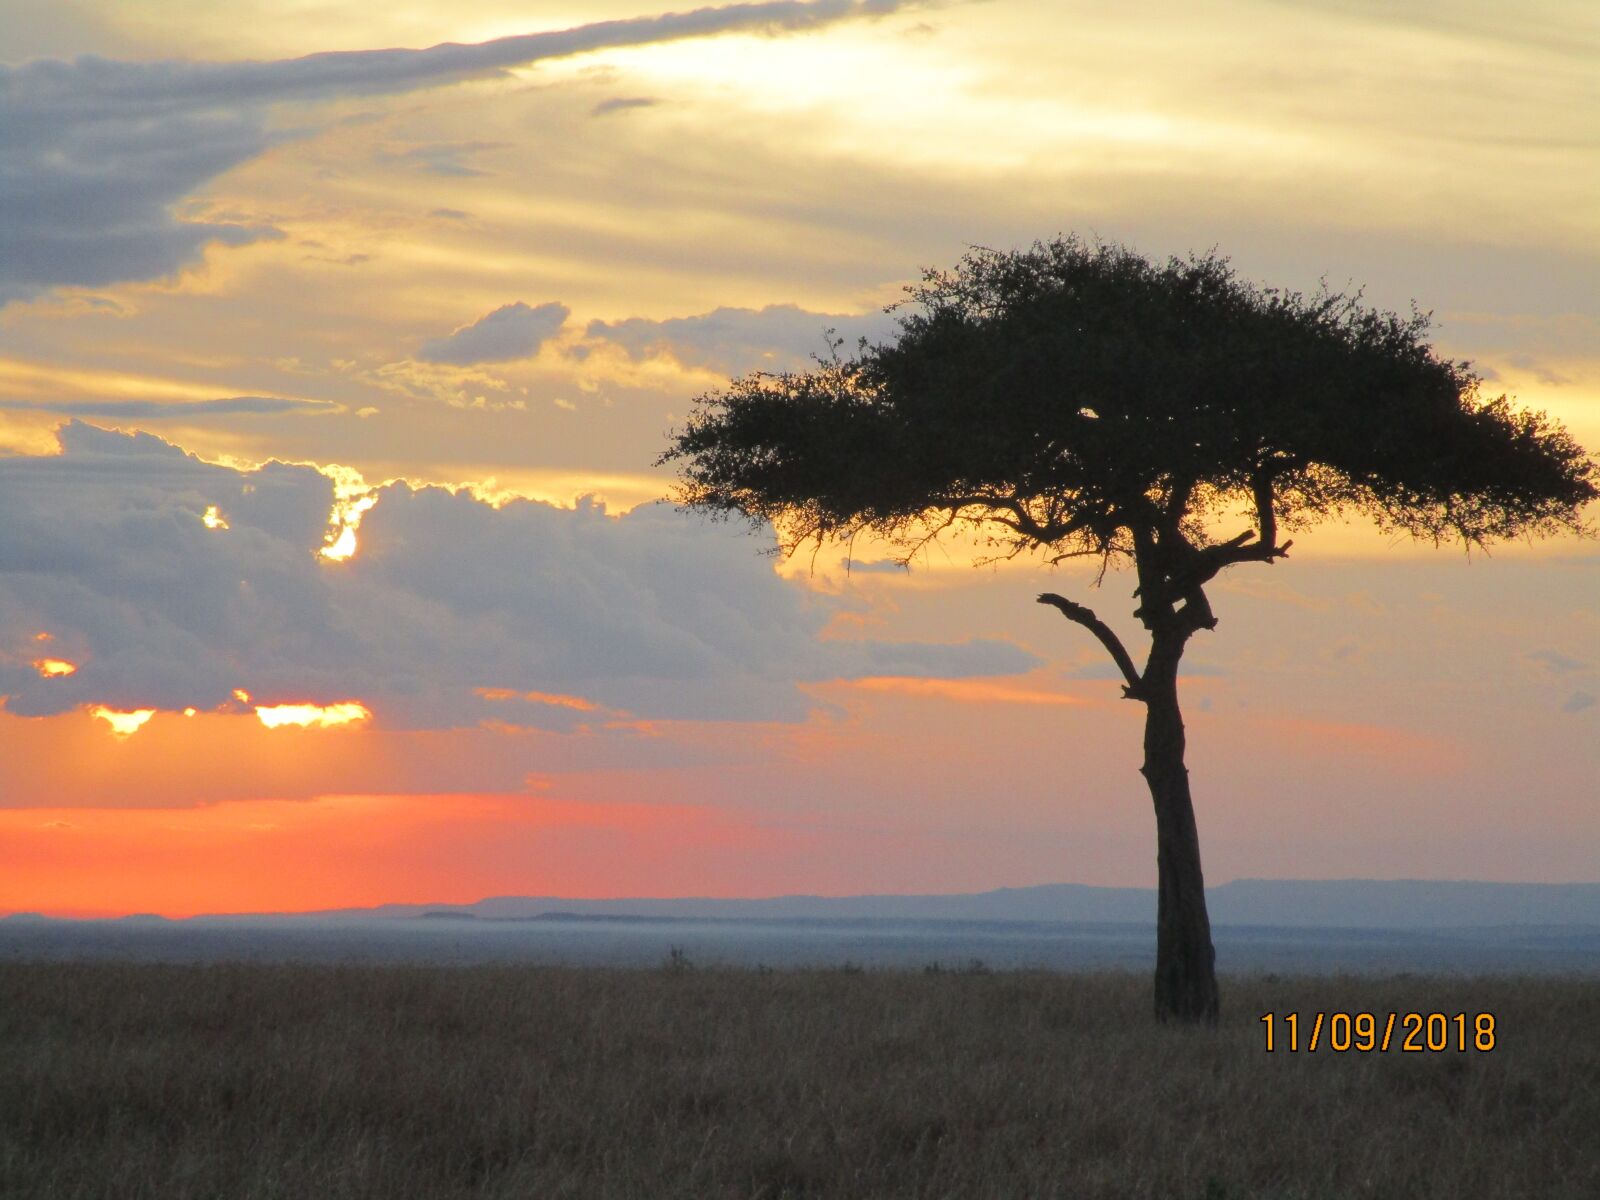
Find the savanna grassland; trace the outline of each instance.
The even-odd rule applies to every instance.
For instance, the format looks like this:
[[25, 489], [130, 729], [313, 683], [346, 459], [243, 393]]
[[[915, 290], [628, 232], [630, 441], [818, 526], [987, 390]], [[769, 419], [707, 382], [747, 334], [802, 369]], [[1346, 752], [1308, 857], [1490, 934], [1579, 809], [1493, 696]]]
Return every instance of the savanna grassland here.
[[[253, 1198], [846, 1197], [1485, 1198], [1600, 1197], [1600, 983], [1572, 979], [1226, 978], [1222, 1024], [1215, 1032], [1157, 1027], [1145, 977], [1043, 973], [705, 970], [679, 962], [660, 969], [0, 964], [0, 1195], [10, 1198]], [[1389, 1053], [1264, 1052], [1263, 1011], [1493, 1011], [1497, 1045], [1489, 1052]]]

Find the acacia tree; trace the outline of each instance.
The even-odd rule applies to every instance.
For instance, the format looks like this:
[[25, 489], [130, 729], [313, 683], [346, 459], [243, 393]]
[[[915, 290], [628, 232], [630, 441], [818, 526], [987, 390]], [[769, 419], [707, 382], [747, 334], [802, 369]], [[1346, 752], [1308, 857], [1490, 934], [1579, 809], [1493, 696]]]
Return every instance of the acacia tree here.
[[1135, 616], [1149, 635], [1142, 665], [1107, 624], [1085, 605], [1052, 593], [1037, 597], [1095, 636], [1122, 672], [1124, 696], [1145, 706], [1143, 773], [1154, 804], [1158, 838], [1157, 1017], [1214, 1023], [1219, 999], [1177, 687], [1180, 659], [1191, 635], [1217, 626], [1205, 587], [1225, 569], [1284, 558], [1292, 544], [1282, 534], [1341, 511], [1366, 513], [1383, 529], [1476, 547], [1494, 539], [1588, 530], [1580, 510], [1600, 493], [1597, 466], [1556, 422], [1483, 395], [1470, 364], [1443, 359], [1426, 343], [1427, 315], [1396, 316], [1327, 290], [1311, 296], [1250, 285], [1216, 254], [1154, 263], [1125, 248], [1066, 237], [1016, 252], [972, 250], [952, 272], [928, 271], [903, 307], [898, 338], [841, 360], [838, 351], [806, 373], [747, 375], [703, 396], [658, 463], [679, 463], [683, 505], [774, 525], [784, 549], [872, 531], [910, 554], [945, 528], [971, 527], [1003, 557], [1038, 551], [1051, 563], [1088, 555], [1105, 568], [1131, 563], [1137, 577]]

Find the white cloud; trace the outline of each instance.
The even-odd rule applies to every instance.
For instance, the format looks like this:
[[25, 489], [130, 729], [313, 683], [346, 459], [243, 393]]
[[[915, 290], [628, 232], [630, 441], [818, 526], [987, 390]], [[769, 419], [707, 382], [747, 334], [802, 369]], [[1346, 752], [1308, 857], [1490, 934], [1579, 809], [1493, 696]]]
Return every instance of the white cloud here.
[[520, 301], [497, 309], [471, 324], [460, 327], [447, 336], [425, 342], [417, 356], [424, 361], [464, 365], [515, 360], [534, 356], [542, 344], [558, 332], [570, 314], [570, 309], [558, 302], [549, 302], [533, 308]]
[[[312, 467], [273, 463], [251, 472], [204, 463], [151, 434], [123, 435], [75, 422], [61, 430], [62, 455], [0, 459], [0, 689], [13, 713], [39, 716], [97, 703], [114, 710], [216, 708], [242, 687], [256, 704], [362, 702], [389, 728], [470, 726], [487, 717], [558, 730], [587, 720], [580, 709], [548, 704], [511, 705], [481, 695], [481, 688], [575, 696], [642, 718], [796, 720], [809, 709], [798, 682], [883, 674], [951, 677], [1022, 672], [1040, 661], [1011, 642], [981, 639], [955, 644], [822, 640], [818, 637], [838, 602], [781, 579], [745, 531], [653, 504], [614, 518], [590, 503], [569, 510], [523, 499], [495, 508], [466, 494], [397, 483], [384, 487], [361, 525], [357, 556], [343, 564], [318, 561], [334, 496], [332, 480]], [[39, 631], [51, 632], [50, 653], [79, 667], [72, 675], [45, 678], [33, 667]], [[227, 528], [209, 528], [204, 516], [214, 506]]]
[[[179, 201], [222, 173], [256, 157], [288, 134], [269, 132], [268, 113], [273, 104], [403, 92], [501, 73], [511, 67], [608, 48], [670, 41], [734, 31], [798, 32], [911, 6], [901, 0], [771, 0], [577, 26], [571, 29], [501, 38], [476, 44], [326, 53], [268, 62], [125, 62], [87, 55], [68, 61], [47, 59], [0, 67], [0, 293], [0, 305], [60, 285], [93, 285], [162, 277], [193, 261], [208, 243], [240, 244], [280, 234], [271, 228], [177, 220], [171, 211]], [[434, 170], [464, 167], [448, 156], [422, 162]]]

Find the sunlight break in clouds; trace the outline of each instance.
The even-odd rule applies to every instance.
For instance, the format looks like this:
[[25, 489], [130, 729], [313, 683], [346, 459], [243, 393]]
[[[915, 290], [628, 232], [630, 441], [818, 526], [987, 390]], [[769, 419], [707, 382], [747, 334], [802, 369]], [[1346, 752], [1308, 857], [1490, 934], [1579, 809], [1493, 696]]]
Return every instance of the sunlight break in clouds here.
[[35, 660], [32, 664], [42, 678], [57, 678], [72, 675], [77, 671], [77, 666], [73, 663], [65, 660], [54, 658], [42, 658]]
[[322, 706], [306, 703], [256, 707], [254, 711], [261, 723], [270, 729], [286, 726], [308, 727], [314, 725], [327, 728], [370, 719], [372, 714], [363, 704], [351, 701]]
[[106, 722], [114, 736], [120, 739], [126, 739], [136, 733], [154, 716], [155, 709], [142, 709], [130, 711], [115, 711], [103, 705], [97, 705], [90, 710], [92, 716]]
[[319, 557], [325, 560], [338, 562], [347, 560], [355, 554], [358, 547], [357, 532], [362, 516], [376, 504], [377, 496], [369, 494], [340, 500], [336, 506], [332, 520], [336, 530], [329, 542], [318, 550]]
[[342, 562], [351, 558], [358, 549], [357, 534], [363, 517], [377, 502], [377, 489], [367, 483], [360, 473], [352, 468], [336, 465], [324, 465], [317, 469], [334, 480], [334, 502], [329, 518], [329, 529], [325, 543], [317, 552], [319, 558], [331, 562]]

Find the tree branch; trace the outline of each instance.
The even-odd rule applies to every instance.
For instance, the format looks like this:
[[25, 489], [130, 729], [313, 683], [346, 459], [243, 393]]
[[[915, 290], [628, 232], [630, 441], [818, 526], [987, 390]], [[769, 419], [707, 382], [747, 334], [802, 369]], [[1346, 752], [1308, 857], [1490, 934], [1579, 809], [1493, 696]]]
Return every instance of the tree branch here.
[[1086, 628], [1097, 637], [1113, 658], [1127, 681], [1124, 691], [1126, 698], [1142, 699], [1142, 679], [1130, 655], [1113, 630], [1090, 609], [1053, 593], [1044, 593], [1037, 596], [1037, 602], [1055, 607], [1068, 619]]
[[[1051, 545], [1089, 526], [1093, 520], [1092, 513], [1080, 512], [1064, 522], [1040, 522], [1027, 507], [1022, 497], [1002, 494], [975, 493], [941, 495], [933, 498], [934, 506], [957, 512], [967, 508], [983, 508], [989, 510], [983, 518], [997, 523], [1041, 546]], [[1009, 517], [998, 515], [1002, 509], [1015, 515]]]
[[[1270, 540], [1258, 540], [1256, 530], [1247, 530], [1224, 542], [1197, 550], [1191, 563], [1174, 582], [1181, 590], [1202, 586], [1228, 566], [1253, 561], [1272, 563], [1278, 558], [1287, 557], [1293, 540], [1276, 545]], [[1275, 530], [1275, 522], [1270, 518], [1270, 505], [1264, 523], [1269, 528]]]
[[[1225, 567], [1246, 561], [1271, 561], [1287, 555], [1291, 542], [1278, 546], [1269, 541], [1256, 542], [1256, 530], [1245, 531], [1224, 542], [1198, 549], [1175, 524], [1168, 526], [1157, 539], [1145, 531], [1144, 554], [1140, 562], [1141, 586], [1135, 593], [1142, 601], [1135, 613], [1152, 631], [1165, 625], [1185, 638], [1200, 629], [1213, 630], [1218, 623], [1203, 589]], [[1270, 514], [1270, 500], [1264, 522], [1269, 529], [1276, 529]], [[1181, 600], [1182, 608], [1173, 608]]]
[[1227, 567], [1244, 562], [1259, 561], [1271, 564], [1278, 558], [1287, 556], [1293, 541], [1276, 544], [1277, 527], [1275, 515], [1272, 476], [1263, 469], [1252, 474], [1251, 486], [1258, 526], [1257, 530], [1246, 530], [1225, 542], [1198, 550], [1190, 570], [1183, 572], [1182, 583], [1186, 586], [1202, 586]]

